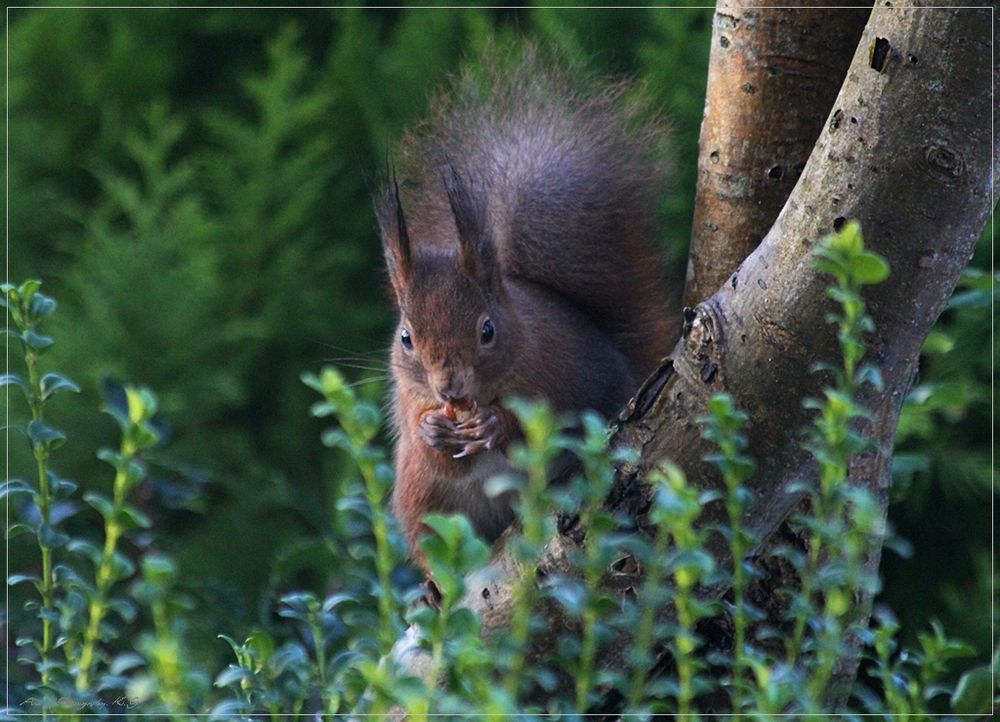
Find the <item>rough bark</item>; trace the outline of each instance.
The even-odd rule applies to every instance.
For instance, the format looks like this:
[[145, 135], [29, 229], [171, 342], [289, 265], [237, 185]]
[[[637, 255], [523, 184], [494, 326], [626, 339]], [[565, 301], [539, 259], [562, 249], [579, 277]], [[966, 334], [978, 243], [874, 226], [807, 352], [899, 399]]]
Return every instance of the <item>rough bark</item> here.
[[[762, 243], [710, 298], [693, 310], [671, 359], [646, 381], [620, 419], [615, 439], [640, 451], [640, 462], [621, 470], [608, 504], [640, 519], [648, 503], [647, 473], [666, 458], [682, 465], [692, 483], [708, 489], [722, 484], [703, 456], [710, 450], [694, 420], [707, 412], [706, 401], [714, 392], [727, 391], [750, 416], [747, 432], [758, 470], [751, 484], [756, 500], [744, 523], [767, 547], [799, 499], [788, 490], [794, 482], [815, 480], [814, 463], [799, 445], [798, 430], [810, 420], [801, 400], [818, 396], [828, 380], [810, 370], [816, 361], [840, 358], [835, 333], [824, 317], [832, 310], [826, 291], [829, 280], [813, 268], [811, 252], [816, 242], [848, 219], [860, 219], [867, 246], [887, 258], [893, 271], [886, 282], [864, 293], [876, 330], [869, 340], [868, 362], [878, 367], [886, 384], [881, 390], [866, 386], [860, 400], [873, 414], [861, 430], [874, 447], [851, 462], [851, 480], [872, 490], [885, 507], [891, 475], [891, 454], [898, 415], [913, 374], [921, 344], [949, 298], [992, 208], [991, 183], [1000, 155], [991, 138], [991, 30], [989, 9], [898, 8], [885, 1], [873, 10], [842, 87], [794, 191]], [[481, 615], [487, 635], [503, 628], [509, 618], [509, 584], [520, 567], [501, 546], [489, 569], [471, 579], [467, 604]], [[554, 538], [537, 565], [547, 573], [568, 573], [567, 548], [572, 539]], [[614, 640], [601, 660], [609, 666], [621, 665], [628, 640]], [[710, 550], [724, 562], [728, 551], [718, 542]], [[706, 515], [720, 521], [723, 509], [708, 507]], [[840, 672], [845, 682], [854, 675], [849, 663]], [[419, 667], [418, 654], [407, 659]], [[876, 548], [869, 563], [879, 562]]]
[[[704, 115], [699, 144], [698, 177], [684, 305], [692, 306], [710, 296], [757, 246], [771, 226], [801, 174], [846, 73], [869, 14], [868, 8], [832, 7], [824, 0], [801, 1], [802, 8], [741, 7], [746, 3], [722, 0], [715, 11]], [[817, 9], [808, 5], [828, 5]]]
[[[824, 292], [829, 280], [813, 269], [810, 254], [816, 240], [839, 227], [847, 218], [860, 220], [869, 247], [887, 257], [892, 267], [891, 279], [865, 293], [877, 330], [870, 342], [869, 360], [880, 366], [887, 388], [865, 400], [874, 410], [889, 402], [900, 404], [922, 341], [949, 298], [990, 211], [991, 146], [990, 129], [990, 28], [988, 11], [879, 7], [873, 12], [842, 89], [798, 185], [761, 245], [689, 319], [686, 333], [669, 364], [648, 380], [618, 437], [643, 451], [639, 477], [665, 457], [680, 462], [696, 480], [713, 478], [711, 468], [700, 459], [708, 450], [692, 420], [703, 413], [708, 395], [726, 390], [750, 416], [751, 449], [761, 465], [756, 492], [766, 492], [751, 521], [759, 533], [774, 528], [792, 502], [774, 488], [776, 482], [809, 473], [793, 434], [807, 419], [800, 399], [818, 395], [825, 380], [809, 371], [814, 361], [839, 357], [834, 331], [824, 320], [831, 308]], [[890, 414], [880, 426], [890, 451], [894, 418]]]

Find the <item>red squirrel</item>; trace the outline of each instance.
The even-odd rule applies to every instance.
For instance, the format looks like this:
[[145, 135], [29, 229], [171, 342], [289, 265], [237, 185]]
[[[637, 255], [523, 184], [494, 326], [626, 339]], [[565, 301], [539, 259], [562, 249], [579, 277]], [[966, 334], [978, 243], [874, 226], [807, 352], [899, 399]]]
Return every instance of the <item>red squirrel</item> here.
[[400, 318], [391, 351], [392, 408], [398, 435], [393, 508], [416, 558], [427, 512], [464, 513], [482, 538], [492, 543], [513, 519], [510, 494], [491, 499], [484, 490], [485, 481], [509, 467], [503, 451], [518, 432], [516, 420], [503, 402], [510, 397], [545, 399], [560, 413], [593, 409], [607, 417], [614, 415], [672, 346], [675, 334], [654, 243], [658, 230], [657, 203], [664, 186], [663, 131], [657, 119], [646, 120], [627, 83], [608, 84], [577, 77], [530, 48], [518, 60], [502, 59], [456, 77], [432, 103], [429, 119], [405, 135], [398, 150], [397, 165], [375, 202], [388, 274]]

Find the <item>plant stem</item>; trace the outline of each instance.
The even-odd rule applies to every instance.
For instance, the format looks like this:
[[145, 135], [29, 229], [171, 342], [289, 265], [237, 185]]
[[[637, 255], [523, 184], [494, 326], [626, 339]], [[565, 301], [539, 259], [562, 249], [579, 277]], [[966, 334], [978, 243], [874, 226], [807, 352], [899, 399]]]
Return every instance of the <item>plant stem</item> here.
[[89, 618], [79, 661], [75, 685], [77, 690], [81, 692], [86, 691], [90, 684], [90, 675], [94, 662], [96, 647], [100, 639], [100, 626], [107, 609], [107, 596], [114, 579], [114, 556], [118, 540], [123, 530], [116, 519], [124, 501], [124, 490], [126, 482], [126, 473], [120, 469], [116, 473], [114, 484], [114, 516], [105, 522], [105, 541], [95, 580], [96, 593], [89, 606]]
[[[51, 616], [54, 612], [54, 602], [55, 586], [52, 561], [52, 550], [39, 537], [39, 544], [42, 561], [42, 610], [43, 638], [40, 653], [42, 665], [41, 680], [42, 687], [49, 687], [50, 677], [48, 662], [53, 648], [53, 633]], [[39, 490], [39, 509], [42, 527], [46, 527], [50, 524], [52, 500], [48, 474], [48, 450], [44, 444], [34, 444]], [[43, 391], [37, 355], [32, 349], [26, 348], [24, 358], [28, 373], [29, 395], [29, 404], [33, 421], [42, 422], [44, 409]], [[43, 718], [47, 718], [47, 706], [43, 711]], [[26, 330], [32, 330], [32, 324], [26, 324]]]
[[183, 681], [178, 643], [171, 631], [166, 603], [163, 599], [159, 599], [152, 604], [154, 627], [158, 642], [156, 656], [154, 662], [157, 675], [163, 687], [158, 691], [159, 697], [163, 700], [172, 719], [179, 721], [183, 719], [184, 700]]
[[819, 554], [821, 546], [821, 540], [814, 534], [810, 534], [808, 541], [808, 553], [805, 570], [801, 574], [802, 587], [799, 600], [805, 604], [800, 604], [795, 617], [795, 625], [791, 642], [788, 649], [787, 663], [790, 667], [795, 665], [802, 650], [805, 629], [809, 614], [813, 589], [813, 580], [819, 565]]
[[[515, 705], [523, 675], [530, 631], [531, 615], [535, 596], [536, 570], [532, 558], [521, 560], [521, 571], [513, 592], [513, 603], [511, 633], [513, 655], [505, 675], [504, 688], [509, 698]], [[547, 463], [544, 451], [550, 439], [533, 438], [529, 436], [528, 443], [533, 460], [528, 469], [528, 487], [522, 497], [522, 510], [523, 540], [530, 549], [537, 552], [545, 541], [544, 530], [545, 511], [538, 508], [538, 501], [543, 494], [547, 484]]]
[[380, 591], [377, 596], [379, 612], [379, 635], [380, 649], [384, 652], [388, 651], [394, 642], [393, 620], [394, 616], [392, 577], [393, 559], [389, 527], [382, 499], [383, 492], [377, 476], [375, 462], [367, 457], [366, 443], [360, 439], [355, 439], [356, 459], [365, 484], [367, 501], [372, 514], [372, 530], [375, 541], [375, 562]]
[[[131, 433], [135, 426], [127, 426], [123, 430], [120, 452], [113, 484], [112, 512], [105, 520], [105, 540], [95, 578], [95, 594], [89, 605], [89, 617], [77, 670], [75, 685], [78, 691], [83, 692], [90, 687], [90, 675], [95, 662], [96, 649], [100, 639], [100, 627], [107, 610], [108, 595], [115, 580], [115, 556], [118, 542], [125, 529], [121, 521], [128, 491], [138, 480], [132, 477], [131, 464], [141, 450]], [[139, 420], [131, 419], [130, 424], [140, 424]]]
[[691, 716], [691, 703], [693, 699], [693, 689], [692, 682], [694, 675], [694, 669], [691, 658], [694, 648], [694, 624], [695, 620], [693, 611], [690, 586], [678, 575], [677, 580], [676, 606], [679, 629], [676, 637], [677, 643], [678, 701], [678, 718], [684, 721], [689, 720]]
[[730, 503], [728, 503], [731, 532], [731, 551], [733, 559], [734, 625], [734, 642], [732, 710], [738, 714], [742, 709], [743, 703], [742, 699], [746, 661], [746, 613], [744, 600], [746, 583], [743, 563], [746, 553], [741, 524], [742, 507], [735, 498], [737, 489], [730, 489]]
[[638, 710], [642, 699], [648, 672], [647, 663], [652, 645], [656, 612], [659, 606], [656, 596], [662, 583], [663, 571], [662, 560], [666, 557], [669, 547], [669, 536], [666, 531], [658, 528], [656, 534], [652, 558], [648, 566], [649, 570], [644, 583], [643, 605], [638, 632], [635, 638], [636, 666], [633, 670], [632, 682], [629, 693], [629, 703], [628, 708], [634, 712]]
[[583, 613], [583, 625], [580, 661], [576, 684], [576, 700], [577, 710], [581, 715], [586, 713], [589, 694], [593, 680], [598, 638], [597, 632], [598, 614], [594, 603], [600, 599], [600, 583], [602, 572], [600, 543], [595, 534], [591, 534], [593, 514], [588, 511], [581, 514], [581, 523], [588, 532], [586, 551], [586, 562], [584, 575], [587, 594], [587, 605]]

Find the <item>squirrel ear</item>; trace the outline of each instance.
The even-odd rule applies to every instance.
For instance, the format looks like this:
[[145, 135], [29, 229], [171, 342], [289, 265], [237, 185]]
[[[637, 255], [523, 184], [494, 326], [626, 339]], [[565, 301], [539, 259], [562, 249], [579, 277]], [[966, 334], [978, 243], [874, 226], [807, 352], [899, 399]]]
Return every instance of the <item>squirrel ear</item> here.
[[381, 233], [385, 258], [390, 279], [397, 296], [401, 296], [402, 288], [408, 284], [412, 274], [412, 261], [411, 246], [408, 234], [398, 186], [394, 170], [391, 174], [391, 186], [386, 188], [376, 203], [376, 213]]
[[476, 188], [474, 182], [466, 182], [451, 163], [447, 162], [446, 167], [442, 173], [442, 181], [446, 191], [455, 221], [459, 244], [459, 265], [469, 276], [481, 283], [491, 286], [499, 279], [498, 267], [487, 215], [487, 197], [481, 188]]

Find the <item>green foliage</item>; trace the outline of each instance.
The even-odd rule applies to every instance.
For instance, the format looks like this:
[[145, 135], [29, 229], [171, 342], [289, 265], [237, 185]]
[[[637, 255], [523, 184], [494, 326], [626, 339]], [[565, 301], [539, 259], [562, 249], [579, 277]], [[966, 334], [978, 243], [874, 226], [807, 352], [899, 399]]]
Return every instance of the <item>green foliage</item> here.
[[[860, 643], [875, 686], [859, 685], [854, 707], [865, 713], [927, 715], [945, 694], [952, 710], [984, 710], [992, 694], [982, 666], [966, 673], [954, 688], [946, 682], [952, 660], [975, 654], [971, 647], [948, 638], [937, 623], [919, 637], [919, 651], [901, 651], [898, 624], [884, 611], [872, 627], [853, 617], [855, 589], [873, 590], [876, 581], [864, 566], [870, 546], [883, 532], [877, 507], [864, 490], [846, 484], [848, 460], [866, 447], [851, 423], [867, 413], [853, 400], [860, 385], [879, 381], [863, 361], [862, 331], [872, 329], [859, 290], [887, 275], [878, 258], [865, 251], [856, 225], [818, 245], [816, 264], [835, 276], [831, 294], [841, 307], [829, 320], [838, 326], [843, 362], [817, 411], [806, 445], [818, 462], [819, 478], [807, 487], [812, 509], [798, 520], [807, 538], [807, 553], [781, 552], [796, 566], [802, 586], [781, 590], [790, 600], [790, 620], [767, 620], [744, 595], [756, 572], [743, 562], [755, 542], [741, 524], [753, 500], [745, 486], [755, 470], [742, 429], [748, 418], [725, 395], [711, 399], [703, 433], [719, 450], [707, 459], [719, 468], [725, 489], [703, 493], [688, 484], [681, 470], [667, 463], [651, 474], [650, 537], [630, 532], [604, 506], [617, 462], [636, 459], [628, 450], [610, 450], [604, 421], [587, 414], [575, 425], [539, 403], [512, 402], [524, 436], [509, 454], [518, 474], [489, 482], [490, 494], [517, 492], [518, 532], [508, 543], [520, 568], [513, 581], [510, 633], [484, 641], [477, 616], [463, 603], [471, 581], [490, 560], [490, 551], [463, 516], [429, 515], [422, 548], [437, 589], [435, 604], [418, 603], [419, 589], [398, 582], [406, 551], [385, 506], [393, 475], [379, 440], [382, 412], [332, 367], [302, 380], [323, 397], [311, 411], [338, 424], [321, 435], [325, 445], [339, 451], [349, 466], [337, 508], [349, 521], [327, 533], [341, 563], [326, 597], [299, 590], [281, 595], [276, 622], [236, 637], [220, 634], [236, 658], [213, 677], [188, 655], [196, 603], [180, 584], [177, 564], [136, 534], [156, 526], [131, 500], [149, 473], [148, 457], [162, 439], [155, 419], [158, 401], [147, 389], [127, 387], [105, 405], [120, 429], [119, 448], [98, 453], [115, 471], [110, 498], [88, 488], [81, 496], [103, 517], [103, 544], [59, 530], [53, 498], [73, 496], [77, 486], [51, 474], [49, 452], [65, 437], [42, 421], [46, 403], [56, 392], [77, 387], [60, 374], [41, 375], [37, 362], [53, 342], [40, 334], [40, 322], [56, 309], [35, 282], [2, 288], [24, 352], [27, 378], [9, 373], [4, 382], [22, 389], [34, 416], [24, 429], [39, 466], [38, 482], [7, 481], [3, 494], [30, 497], [20, 516], [39, 520], [32, 527], [44, 560], [41, 580], [19, 575], [9, 582], [34, 581], [42, 604], [24, 599], [29, 633], [19, 640], [30, 703], [46, 713], [87, 709], [102, 714], [117, 713], [121, 704], [175, 719], [210, 708], [213, 719], [246, 719], [258, 714], [359, 713], [383, 718], [397, 708], [418, 721], [446, 711], [504, 719], [514, 713], [581, 715], [616, 691], [632, 715], [672, 714], [694, 720], [703, 709], [821, 717], [836, 665]], [[580, 526], [583, 544], [570, 549], [570, 572], [539, 579], [534, 565], [557, 530], [553, 510]], [[732, 649], [714, 651], [708, 628], [727, 613], [734, 620]], [[613, 591], [613, 569], [641, 569], [642, 587], [632, 596]], [[610, 639], [624, 635], [633, 640], [627, 659], [609, 667], [602, 659]], [[707, 549], [714, 532], [728, 540], [733, 569], [719, 568]], [[701, 523], [705, 504], [723, 501], [729, 522], [718, 529]], [[565, 488], [547, 484], [554, 463], [576, 469]], [[734, 590], [731, 605], [704, 593], [719, 584]], [[555, 611], [566, 620], [555, 635], [544, 622]], [[423, 668], [403, 664], [418, 648], [427, 656]], [[654, 665], [654, 652], [667, 652], [673, 666]], [[783, 653], [764, 642], [783, 637]], [[122, 547], [129, 538], [138, 555]]]
[[[991, 533], [989, 509], [993, 499], [993, 475], [990, 394], [993, 371], [991, 347], [997, 340], [989, 311], [997, 293], [991, 286], [998, 278], [989, 272], [992, 224], [984, 230], [971, 263], [963, 273], [953, 297], [923, 347], [919, 368], [905, 403], [896, 436], [890, 516], [897, 531], [910, 542], [903, 555], [885, 555], [882, 569], [888, 580], [881, 597], [899, 616], [904, 635], [911, 644], [917, 641], [909, 631], [927, 617], [929, 609], [952, 630], [974, 644], [980, 657], [991, 654], [991, 620], [987, 614], [969, 614], [969, 609], [989, 609], [993, 583]], [[912, 603], [913, 590], [930, 578], [939, 580], [921, 595], [921, 609]]]
[[27, 523], [17, 523], [7, 529], [6, 538], [24, 531], [30, 532], [37, 539], [42, 565], [41, 578], [32, 575], [14, 574], [8, 578], [9, 586], [31, 581], [41, 598], [41, 605], [33, 602], [29, 608], [42, 623], [41, 641], [21, 637], [17, 645], [33, 647], [38, 657], [26, 659], [38, 673], [38, 689], [49, 699], [48, 695], [56, 676], [66, 671], [54, 658], [60, 613], [56, 606], [59, 583], [53, 563], [53, 552], [71, 540], [59, 524], [75, 509], [67, 500], [77, 488], [73, 482], [59, 478], [50, 468], [51, 452], [65, 442], [65, 435], [43, 419], [48, 400], [60, 390], [78, 391], [76, 384], [58, 373], [41, 374], [40, 360], [53, 345], [53, 339], [41, 333], [41, 326], [56, 310], [56, 302], [39, 292], [41, 281], [29, 280], [18, 286], [3, 284], [0, 288], [3, 294], [2, 302], [15, 326], [7, 335], [20, 343], [28, 378], [16, 373], [2, 376], [2, 386], [18, 386], [30, 408], [31, 420], [22, 429], [36, 463], [36, 485], [18, 479], [6, 480], [0, 489], [5, 500], [17, 494], [30, 496], [33, 513]]

